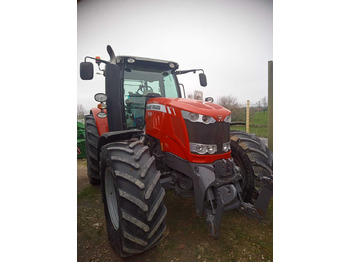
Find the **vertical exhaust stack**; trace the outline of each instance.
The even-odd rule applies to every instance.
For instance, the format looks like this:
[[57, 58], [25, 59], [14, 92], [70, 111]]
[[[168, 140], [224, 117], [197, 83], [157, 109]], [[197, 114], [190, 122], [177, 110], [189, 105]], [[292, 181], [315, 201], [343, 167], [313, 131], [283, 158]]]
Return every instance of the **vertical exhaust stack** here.
[[108, 61], [112, 64], [116, 65], [116, 61], [117, 61], [115, 54], [111, 46], [109, 45], [107, 45], [107, 51], [110, 57], [110, 61]]
[[123, 113], [124, 112], [123, 107], [123, 95], [121, 83], [122, 82], [117, 79], [121, 79], [121, 71], [120, 66], [116, 65], [117, 60], [114, 52], [110, 45], [107, 45], [107, 51], [110, 57], [110, 63], [106, 64], [105, 73], [105, 86], [107, 98], [106, 105], [107, 103], [107, 115], [109, 130], [109, 132], [116, 131], [120, 131], [125, 129], [125, 126], [123, 124], [125, 121], [125, 117]]

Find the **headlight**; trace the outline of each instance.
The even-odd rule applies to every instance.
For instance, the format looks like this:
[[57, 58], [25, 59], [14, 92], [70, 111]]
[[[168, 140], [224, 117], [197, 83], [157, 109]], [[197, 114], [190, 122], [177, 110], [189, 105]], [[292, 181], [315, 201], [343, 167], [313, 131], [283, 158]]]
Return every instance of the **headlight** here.
[[129, 63], [134, 63], [135, 61], [135, 59], [133, 58], [128, 58], [127, 61]]
[[231, 122], [231, 115], [227, 115], [229, 116], [225, 117], [224, 122], [229, 123]]
[[202, 118], [202, 122], [206, 124], [215, 123], [216, 122], [214, 118], [210, 116], [207, 116], [203, 115]]
[[207, 148], [208, 153], [211, 154], [215, 153], [217, 150], [217, 149], [216, 145], [208, 145]]
[[226, 142], [228, 143], [223, 143], [223, 151], [226, 152], [230, 151], [230, 142]]
[[204, 152], [205, 154], [204, 146], [201, 144], [199, 144], [195, 146], [195, 149], [197, 153], [203, 153]]
[[107, 98], [108, 97], [104, 94], [102, 93], [99, 93], [95, 94], [94, 99], [98, 102], [102, 102], [100, 103], [105, 102], [106, 102]]
[[217, 146], [214, 144], [207, 144], [191, 143], [190, 141], [190, 151], [194, 153], [201, 154], [207, 154], [205, 153], [214, 154], [216, 151], [217, 153]]
[[199, 118], [199, 114], [194, 113], [190, 113], [189, 111], [188, 116], [188, 120], [193, 121], [191, 122], [196, 122]]
[[100, 118], [104, 118], [107, 117], [107, 114], [103, 112], [100, 112], [96, 115]]
[[216, 121], [213, 117], [199, 114], [186, 111], [181, 110], [183, 118], [188, 120], [192, 122], [197, 122], [207, 124], [215, 123]]

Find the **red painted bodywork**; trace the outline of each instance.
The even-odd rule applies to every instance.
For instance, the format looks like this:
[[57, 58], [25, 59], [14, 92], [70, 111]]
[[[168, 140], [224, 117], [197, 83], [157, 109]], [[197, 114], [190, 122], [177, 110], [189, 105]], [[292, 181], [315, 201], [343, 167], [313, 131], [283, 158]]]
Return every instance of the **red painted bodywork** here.
[[146, 123], [146, 134], [154, 137], [160, 140], [162, 150], [165, 152], [170, 152], [190, 162], [201, 163], [212, 163], [219, 159], [227, 159], [231, 157], [230, 151], [223, 154], [204, 155], [192, 154], [190, 151], [186, 125], [182, 115], [181, 110], [214, 117], [216, 121], [223, 122], [226, 116], [230, 115], [230, 111], [216, 104], [210, 103], [204, 103], [200, 101], [190, 99], [178, 98], [153, 98], [146, 104], [156, 104], [165, 106], [165, 112], [151, 109], [146, 111], [145, 119]]
[[[91, 110], [93, 114], [98, 131], [100, 137], [103, 133], [109, 132], [108, 123], [107, 117], [103, 118], [99, 118], [97, 115], [97, 114], [102, 111], [98, 108], [92, 108]], [[107, 113], [107, 112], [104, 108], [103, 112]]]
[[[202, 101], [180, 98], [164, 98], [163, 97], [150, 99], [147, 104], [154, 104], [163, 105], [166, 112], [151, 110], [147, 110], [145, 116], [146, 126], [145, 133], [160, 140], [162, 151], [172, 153], [183, 159], [196, 163], [212, 163], [217, 160], [222, 159], [227, 159], [231, 157], [230, 151], [223, 154], [204, 155], [192, 154], [190, 151], [186, 125], [182, 115], [181, 110], [214, 117], [216, 121], [223, 122], [226, 116], [230, 115], [230, 111], [216, 104], [210, 103], [203, 103]], [[100, 136], [109, 131], [107, 118], [100, 118], [96, 116], [101, 110], [93, 107], [92, 112], [95, 119], [96, 125]], [[103, 111], [107, 114], [106, 110]]]

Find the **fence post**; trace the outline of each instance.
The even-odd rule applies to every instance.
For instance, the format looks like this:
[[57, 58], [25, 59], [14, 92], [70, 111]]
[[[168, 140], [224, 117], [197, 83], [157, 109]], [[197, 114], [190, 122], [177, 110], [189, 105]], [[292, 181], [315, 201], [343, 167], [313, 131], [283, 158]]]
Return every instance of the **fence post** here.
[[246, 132], [249, 133], [249, 106], [250, 102], [251, 101], [247, 100], [246, 115]]
[[273, 150], [273, 61], [268, 61], [268, 147], [272, 152]]

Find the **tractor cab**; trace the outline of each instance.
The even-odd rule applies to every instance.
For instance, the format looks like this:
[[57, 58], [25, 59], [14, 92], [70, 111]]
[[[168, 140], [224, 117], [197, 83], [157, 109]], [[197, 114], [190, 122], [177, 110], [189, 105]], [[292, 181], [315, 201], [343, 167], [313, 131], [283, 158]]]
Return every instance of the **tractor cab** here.
[[182, 96], [180, 91], [175, 72], [178, 66], [176, 63], [167, 61], [146, 59], [147, 58], [140, 58], [118, 57], [118, 61], [122, 61], [123, 75], [122, 80], [124, 109], [125, 113], [126, 129], [136, 128], [141, 129], [144, 127], [145, 122], [144, 122], [146, 102], [151, 98], [156, 97], [178, 98]]
[[[86, 57], [80, 68], [81, 78], [85, 80], [89, 80], [93, 78], [93, 64], [85, 61], [87, 58], [94, 59], [106, 78], [106, 86], [107, 106], [108, 114], [100, 114], [101, 117], [108, 117], [110, 131], [115, 131], [131, 129], [143, 129], [145, 125], [145, 110], [147, 102], [150, 98], [160, 97], [171, 98], [180, 98], [185, 96], [184, 89], [182, 96], [178, 80], [177, 75], [191, 72], [202, 71], [199, 75], [200, 85], [207, 86], [206, 77], [202, 69], [196, 69], [181, 71], [177, 70], [179, 66], [176, 62], [132, 56], [119, 56], [115, 57], [113, 50], [110, 48], [106, 48], [110, 56], [110, 61], [105, 61], [98, 57], [94, 58], [90, 57]], [[105, 63], [105, 69], [100, 68], [101, 63]]]

